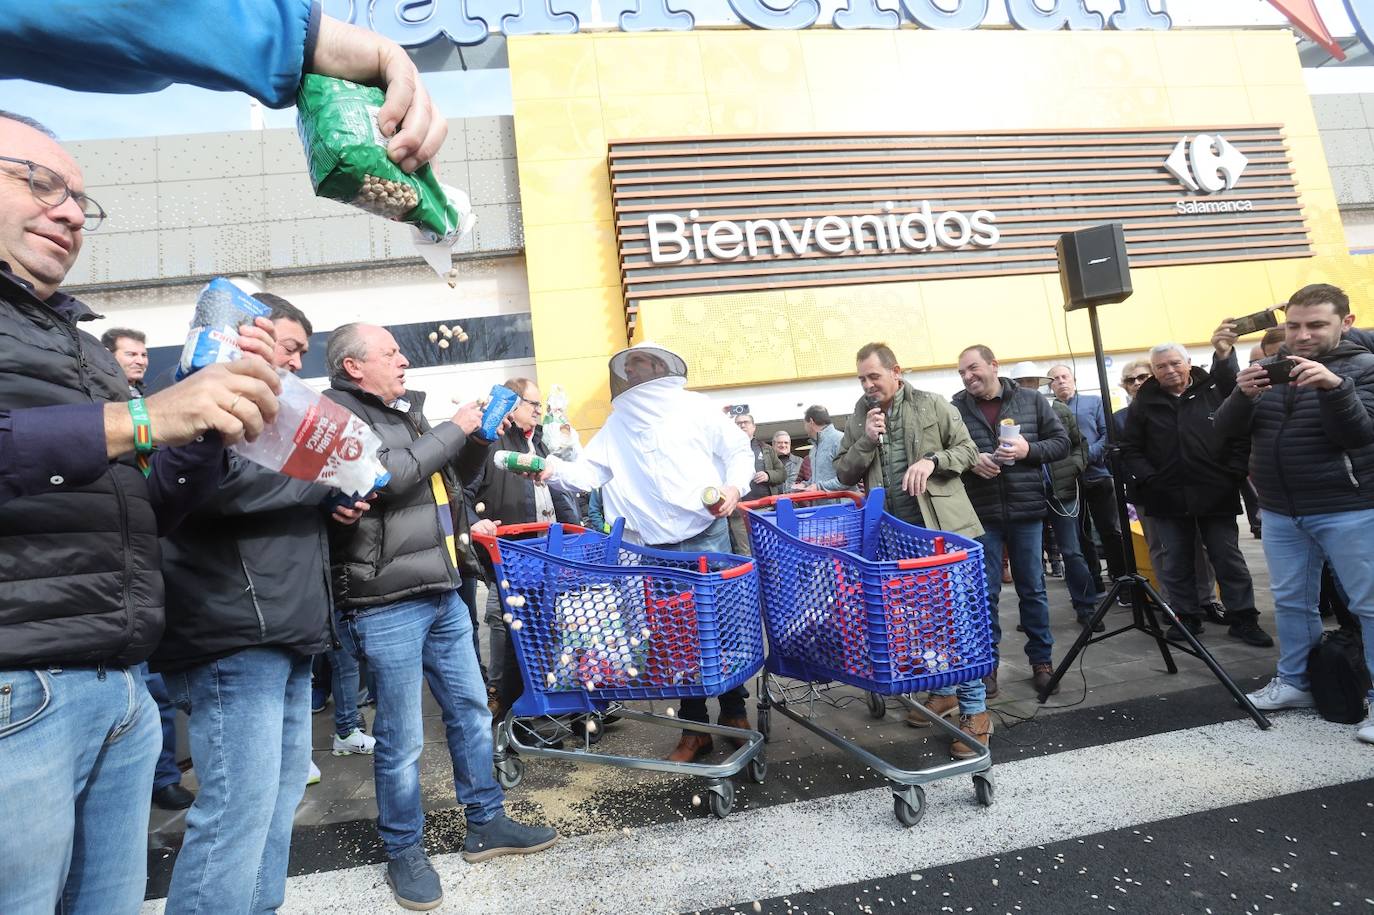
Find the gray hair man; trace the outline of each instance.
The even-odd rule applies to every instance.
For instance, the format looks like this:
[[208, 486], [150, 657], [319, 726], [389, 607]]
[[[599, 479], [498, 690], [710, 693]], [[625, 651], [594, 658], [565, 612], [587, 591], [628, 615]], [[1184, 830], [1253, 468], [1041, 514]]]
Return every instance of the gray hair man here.
[[1246, 472], [1249, 444], [1242, 438], [1218, 440], [1212, 417], [1236, 384], [1234, 359], [1214, 361], [1212, 373], [1192, 365], [1188, 351], [1178, 343], [1163, 343], [1149, 350], [1153, 377], [1141, 384], [1127, 417], [1121, 452], [1134, 502], [1146, 512], [1164, 547], [1161, 579], [1181, 623], [1169, 626], [1167, 638], [1184, 641], [1183, 625], [1195, 636], [1201, 634], [1204, 609], [1193, 600], [1196, 590], [1196, 543], [1200, 538], [1212, 566], [1228, 613], [1229, 634], [1259, 648], [1272, 645], [1272, 639], [1259, 626], [1252, 579], [1238, 547], [1236, 517], [1240, 510], [1239, 485]]
[[463, 404], [450, 419], [431, 427], [423, 412], [425, 393], [406, 389], [408, 361], [391, 333], [383, 327], [356, 323], [336, 328], [326, 347], [331, 386], [326, 395], [364, 419], [382, 441], [381, 459], [390, 476], [373, 509], [352, 527], [331, 530], [331, 560], [335, 602], [343, 645], [366, 662], [375, 680], [379, 712], [374, 723], [378, 825], [388, 857], [387, 878], [398, 900], [408, 908], [431, 908], [443, 898], [440, 882], [422, 847], [423, 817], [419, 787], [419, 763], [424, 740], [421, 682], [427, 682], [443, 716], [458, 798], [468, 817], [463, 857], [471, 863], [504, 854], [524, 854], [545, 849], [557, 839], [553, 829], [520, 825], [505, 815], [502, 792], [493, 775], [491, 717], [472, 636], [472, 618], [458, 593], [461, 585], [451, 494], [474, 480], [492, 444], [476, 435], [483, 414], [476, 403]]

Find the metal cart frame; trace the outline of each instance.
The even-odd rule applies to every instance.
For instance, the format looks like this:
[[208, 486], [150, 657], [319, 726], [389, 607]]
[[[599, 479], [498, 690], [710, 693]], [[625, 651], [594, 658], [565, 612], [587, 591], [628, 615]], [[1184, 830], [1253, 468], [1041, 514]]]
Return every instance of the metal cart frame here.
[[[838, 670], [830, 680], [804, 679], [807, 689], [804, 700], [789, 699], [780, 687], [775, 693], [773, 681], [794, 678], [774, 671], [776, 657], [769, 612], [764, 614], [770, 642], [769, 666], [759, 677], [757, 710], [759, 731], [770, 738], [772, 709], [849, 754], [887, 779], [892, 789], [894, 817], [906, 828], [921, 821], [926, 808], [924, 785], [947, 778], [971, 775], [978, 804], [990, 806], [994, 799], [991, 753], [988, 746], [905, 694], [912, 691], [906, 688], [889, 693], [875, 691], [871, 682], [851, 682]], [[805, 704], [810, 709], [833, 682], [864, 690], [869, 716], [879, 720], [886, 714], [886, 696], [896, 696], [901, 706], [922, 716], [940, 732], [975, 749], [977, 755], [965, 760], [955, 760], [919, 769], [905, 769], [856, 744], [852, 739], [817, 723], [812, 713], [795, 711], [794, 706]], [[792, 511], [792, 504], [848, 498], [861, 508], [865, 527], [872, 530], [882, 519], [883, 491], [874, 489], [868, 500], [854, 492], [825, 492], [782, 495], [741, 503], [745, 510], [756, 558], [761, 553], [753, 531], [756, 524], [768, 524], [783, 535], [821, 550], [835, 550], [847, 553], [851, 561], [868, 562], [859, 551], [809, 542], [797, 526], [808, 518]], [[951, 553], [944, 553], [944, 540], [954, 536], [930, 531], [934, 546], [933, 556], [905, 558], [888, 563], [901, 571], [935, 567], [970, 558], [982, 559], [970, 553], [975, 543]], [[764, 516], [760, 510], [776, 506], [784, 524], [779, 525]], [[760, 575], [770, 575], [768, 562], [760, 561]]]
[[[538, 708], [545, 692], [544, 684], [534, 681], [520, 634], [510, 632], [526, 691], [499, 723], [494, 743], [494, 763], [497, 781], [507, 790], [519, 784], [524, 776], [525, 757], [561, 759], [567, 761], [706, 778], [706, 799], [711, 813], [718, 818], [725, 818], [734, 807], [735, 786], [729, 779], [746, 770], [752, 782], [763, 783], [767, 772], [764, 735], [759, 731], [684, 720], [675, 716], [627, 708], [624, 701], [674, 701], [682, 696], [653, 695], [654, 689], [561, 690], [554, 694], [562, 700], [556, 709]], [[606, 538], [606, 553], [617, 557], [627, 548], [647, 560], [644, 564], [609, 566], [622, 575], [628, 569], [672, 576], [726, 581], [755, 573], [755, 564], [747, 558], [725, 554], [676, 554], [623, 544], [623, 521], [618, 521], [609, 535], [598, 535], [576, 525], [540, 523], [499, 526], [495, 535], [473, 534], [471, 538], [485, 548], [496, 572], [495, 583], [504, 606], [510, 603], [509, 583], [502, 573], [501, 538], [546, 534], [548, 561], [586, 571], [596, 570], [597, 565], [562, 555], [564, 537], [576, 533]], [[646, 725], [743, 741], [741, 745], [721, 762], [683, 762], [595, 751], [593, 731], [601, 729], [604, 720], [618, 718]], [[559, 749], [551, 744], [566, 737], [580, 737], [581, 748]], [[538, 740], [521, 740], [516, 724], [521, 724]], [[711, 562], [729, 567], [708, 572]], [[553, 728], [551, 736], [541, 735], [541, 729]], [[528, 542], [517, 548], [531, 549]]]

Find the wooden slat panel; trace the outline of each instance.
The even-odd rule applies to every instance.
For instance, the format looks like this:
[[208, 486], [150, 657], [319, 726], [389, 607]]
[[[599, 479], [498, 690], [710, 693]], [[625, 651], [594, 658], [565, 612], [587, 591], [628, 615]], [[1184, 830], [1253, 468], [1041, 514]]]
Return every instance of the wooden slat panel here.
[[[919, 133], [813, 134], [649, 139], [612, 142], [608, 160], [622, 278], [631, 322], [640, 299], [785, 288], [1051, 272], [1056, 269], [1053, 242], [1063, 231], [1107, 221], [1123, 221], [1133, 266], [1226, 262], [1310, 256], [1310, 244], [1281, 125], [1267, 125]], [[716, 221], [789, 220], [798, 231], [802, 219], [888, 215], [879, 205], [891, 201], [899, 218], [929, 202], [933, 210], [993, 210], [1000, 237], [993, 248], [877, 251], [872, 232], [864, 232], [865, 251], [830, 254], [811, 247], [803, 253], [729, 260], [706, 257], [675, 264], [652, 264], [647, 239], [647, 215], [696, 211], [699, 225]], [[1164, 163], [1179, 141], [1201, 132], [1225, 137], [1247, 160], [1239, 186], [1221, 195], [1190, 193], [1170, 176]], [[1174, 202], [1243, 200], [1252, 202], [1249, 211], [1178, 214]]]

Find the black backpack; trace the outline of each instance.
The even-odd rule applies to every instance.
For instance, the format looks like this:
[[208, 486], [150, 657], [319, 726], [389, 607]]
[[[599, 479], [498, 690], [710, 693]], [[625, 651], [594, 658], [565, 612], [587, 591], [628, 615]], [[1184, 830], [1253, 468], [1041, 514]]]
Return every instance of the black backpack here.
[[1347, 724], [1359, 723], [1364, 720], [1366, 699], [1371, 687], [1371, 677], [1365, 663], [1361, 634], [1356, 630], [1344, 628], [1326, 632], [1309, 653], [1308, 668], [1312, 694], [1318, 711], [1328, 721]]

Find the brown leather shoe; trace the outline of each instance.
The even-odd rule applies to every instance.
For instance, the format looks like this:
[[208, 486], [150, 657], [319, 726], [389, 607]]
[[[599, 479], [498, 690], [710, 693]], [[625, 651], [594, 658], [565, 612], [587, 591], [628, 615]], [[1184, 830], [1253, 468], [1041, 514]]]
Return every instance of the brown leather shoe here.
[[996, 698], [1000, 691], [998, 683], [998, 668], [995, 666], [990, 674], [981, 679], [985, 687], [985, 693], [986, 699], [990, 700]]
[[1009, 562], [1009, 555], [1004, 554], [1002, 573], [1002, 582], [1005, 584], [1009, 584], [1013, 582], [1013, 578]]
[[[1053, 676], [1054, 669], [1052, 664], [1046, 663], [1032, 664], [1032, 682], [1037, 695], [1041, 693], [1050, 682]], [[1057, 683], [1050, 694], [1059, 693], [1059, 687]]]
[[[746, 714], [741, 716], [719, 717], [716, 722], [720, 726], [750, 730], [750, 725]], [[746, 741], [742, 739], [734, 737], [727, 736], [722, 738], [733, 747], [738, 748], [744, 745]]]
[[[959, 722], [959, 728], [986, 746], [993, 731], [993, 722], [989, 713], [985, 711], [971, 716], [961, 716]], [[961, 740], [957, 740], [951, 743], [950, 753], [953, 758], [960, 760], [974, 758], [979, 754], [978, 750]]]
[[688, 732], [684, 732], [681, 737], [675, 749], [666, 757], [667, 761], [682, 763], [693, 762], [711, 753], [713, 749], [713, 743], [711, 735]]
[[[958, 712], [958, 701], [957, 696], [932, 695], [924, 705], [929, 711], [942, 718], [951, 718]], [[915, 710], [909, 710], [904, 721], [909, 726], [915, 728], [922, 728], [931, 726], [929, 721], [925, 717]]]

